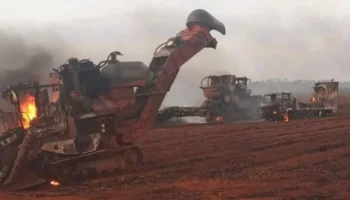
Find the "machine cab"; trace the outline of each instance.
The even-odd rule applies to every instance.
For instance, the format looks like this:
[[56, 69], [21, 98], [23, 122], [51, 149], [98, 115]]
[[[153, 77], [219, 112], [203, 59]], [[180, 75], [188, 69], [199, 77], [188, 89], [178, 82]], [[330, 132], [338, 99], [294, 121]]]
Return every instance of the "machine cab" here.
[[[60, 85], [41, 85], [37, 82], [27, 82], [15, 85], [9, 86], [3, 93], [3, 97], [7, 98], [14, 105], [22, 126], [25, 130], [30, 127], [32, 121], [36, 118], [47, 116], [48, 117], [52, 117], [54, 124], [61, 120], [60, 118], [56, 116], [61, 108], [60, 103], [57, 99], [55, 100], [49, 98], [50, 95], [55, 95], [60, 89]], [[47, 123], [51, 120], [46, 120]]]
[[201, 87], [200, 87], [203, 91], [204, 96], [208, 99], [210, 99], [219, 98], [222, 94], [225, 91], [230, 90], [228, 91], [233, 91], [235, 88], [236, 75], [222, 75], [220, 76], [210, 76], [204, 77], [201, 81]]
[[235, 85], [237, 85], [240, 87], [238, 88], [247, 89], [248, 80], [249, 81], [251, 80], [246, 77], [237, 77], [235, 83]]
[[278, 106], [280, 109], [284, 110], [291, 107], [294, 102], [294, 98], [292, 96], [290, 92], [283, 92], [281, 93], [273, 93], [265, 94], [262, 101], [261, 106], [262, 107], [274, 107]]
[[237, 76], [233, 75], [228, 74], [230, 75], [212, 76], [208, 76], [203, 78], [201, 82], [201, 89], [205, 88], [214, 87], [221, 87], [225, 86], [234, 85], [236, 81], [236, 77]]
[[281, 93], [275, 93], [265, 94], [263, 98], [263, 102], [266, 103], [275, 103], [277, 102], [286, 101], [286, 102], [291, 100], [292, 99], [291, 94], [292, 93], [287, 92], [283, 92]]
[[262, 103], [267, 104], [273, 103], [276, 102], [277, 98], [277, 94], [275, 93], [271, 93], [273, 94], [265, 94], [263, 97]]

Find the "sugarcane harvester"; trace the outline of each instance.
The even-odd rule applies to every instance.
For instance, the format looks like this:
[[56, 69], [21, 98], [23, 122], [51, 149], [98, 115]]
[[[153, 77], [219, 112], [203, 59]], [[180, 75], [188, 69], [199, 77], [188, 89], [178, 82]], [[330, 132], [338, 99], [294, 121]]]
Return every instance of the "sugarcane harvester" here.
[[256, 118], [256, 111], [260, 104], [261, 96], [257, 95], [252, 95], [250, 90], [247, 86], [250, 80], [246, 77], [238, 77], [235, 75], [229, 74], [224, 75], [216, 76], [208, 76], [202, 79], [200, 88], [203, 90], [203, 94], [206, 99], [200, 106], [201, 110], [207, 110], [205, 118], [207, 122], [229, 122], [241, 120], [250, 120]]
[[149, 68], [141, 62], [124, 62], [117, 59], [121, 52], [112, 52], [105, 61], [95, 64], [89, 60], [80, 60], [72, 58], [53, 73], [50, 77], [60, 83], [42, 87], [35, 82], [26, 84], [22, 87], [10, 87], [4, 93], [10, 100], [21, 108], [21, 91], [25, 95], [34, 97], [35, 109], [35, 115], [28, 124], [19, 127], [18, 134], [5, 138], [6, 142], [1, 148], [0, 171], [0, 177], [1, 187], [8, 190], [15, 190], [28, 187], [41, 182], [50, 182], [55, 185], [62, 184], [69, 184], [77, 180], [83, 180], [132, 169], [142, 161], [142, 152], [133, 142], [138, 139], [154, 127], [159, 108], [182, 66], [195, 55], [206, 47], [215, 49], [217, 45], [216, 39], [211, 36], [210, 31], [215, 30], [225, 35], [225, 26], [205, 10], [199, 9], [191, 12], [187, 19], [187, 28], [156, 48]]
[[223, 75], [213, 75], [202, 78], [200, 89], [202, 89], [205, 99], [200, 107], [181, 107], [177, 106], [164, 108], [159, 113], [157, 122], [160, 124], [174, 117], [204, 117], [207, 123], [215, 123], [230, 122], [242, 120], [251, 120], [257, 117], [256, 112], [259, 107], [262, 97], [259, 95], [252, 95], [250, 89], [248, 89], [247, 85], [250, 80], [246, 77], [237, 77], [236, 75], [228, 74]]

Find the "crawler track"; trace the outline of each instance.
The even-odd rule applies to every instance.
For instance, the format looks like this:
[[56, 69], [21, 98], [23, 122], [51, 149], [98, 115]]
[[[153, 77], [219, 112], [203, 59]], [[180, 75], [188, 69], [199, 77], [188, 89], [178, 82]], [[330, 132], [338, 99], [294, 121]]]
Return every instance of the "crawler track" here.
[[282, 199], [350, 199], [350, 117], [333, 117], [331, 118], [317, 119], [302, 121], [294, 121], [287, 123], [241, 123], [226, 125], [213, 125], [179, 126], [171, 128], [160, 128], [145, 137], [139, 144], [144, 154], [144, 161], [142, 166], [139, 170], [118, 176], [94, 180], [72, 187], [65, 187], [57, 189], [41, 188], [35, 191], [30, 191], [11, 194], [0, 194], [0, 199], [4, 200], [21, 199], [38, 199], [42, 197], [52, 197], [49, 199], [66, 200], [71, 199], [76, 200], [89, 199], [93, 200], [104, 199], [197, 199], [250, 199], [259, 200]]

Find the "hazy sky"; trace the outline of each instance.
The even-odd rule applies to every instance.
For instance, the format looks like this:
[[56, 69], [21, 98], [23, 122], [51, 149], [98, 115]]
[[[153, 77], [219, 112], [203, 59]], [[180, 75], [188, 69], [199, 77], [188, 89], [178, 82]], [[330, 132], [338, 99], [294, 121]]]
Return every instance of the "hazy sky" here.
[[29, 1], [23, 0], [10, 0], [12, 1], [1, 0], [0, 16], [2, 20], [9, 22], [17, 22], [21, 23], [25, 22], [36, 23], [65, 22], [77, 19], [90, 19], [120, 15], [127, 15], [127, 13], [132, 12], [135, 8], [150, 7], [162, 9], [170, 9], [173, 13], [176, 9], [188, 11], [200, 7], [205, 9], [209, 9], [214, 12], [221, 12], [220, 16], [225, 16], [233, 18], [238, 15], [251, 17], [257, 15], [275, 14], [284, 18], [295, 18], [296, 12], [300, 10], [314, 11], [328, 15], [339, 17], [347, 15], [350, 7], [349, 1], [345, 0], [296, 0], [292, 1], [286, 0], [247, 0], [243, 1], [239, 0], [222, 0], [218, 1], [204, 0], [195, 0], [187, 1], [183, 0], [173, 1], [151, 0], [95, 0], [33, 0]]
[[[54, 54], [55, 66], [65, 62], [66, 57], [75, 56], [82, 58], [91, 58], [97, 62], [105, 58], [110, 51], [119, 50], [125, 53], [121, 60], [140, 60], [148, 64], [150, 60], [155, 47], [184, 28], [188, 13], [194, 9], [201, 8], [206, 9], [226, 25], [227, 35], [223, 36], [217, 33], [213, 33], [219, 42], [217, 50], [206, 49], [185, 65], [176, 82], [179, 91], [187, 85], [198, 85], [202, 77], [210, 74], [229, 73], [249, 77], [256, 81], [266, 78], [310, 79], [325, 79], [350, 80], [350, 59], [348, 52], [350, 41], [350, 0], [216, 0], [180, 0], [174, 1], [152, 0], [36, 0], [0, 0], [0, 47], [0, 68], [19, 68], [25, 64], [26, 59], [21, 60], [15, 59], [13, 55], [27, 57], [39, 46]], [[19, 49], [18, 41], [22, 42]], [[16, 48], [10, 45], [17, 44]]]
[[192, 61], [186, 67], [195, 70], [205, 68], [209, 70], [204, 73], [215, 73], [221, 71], [245, 75], [255, 79], [271, 78], [279, 76], [283, 78], [297, 79], [329, 78], [347, 79], [350, 61], [346, 52], [349, 42], [349, 31], [350, 1], [344, 0], [245, 0], [222, 0], [218, 1], [206, 0], [180, 0], [176, 1], [144, 0], [131, 1], [121, 0], [19, 0], [5, 1], [0, 0], [0, 22], [5, 32], [20, 34], [29, 44], [60, 45], [65, 47], [64, 54], [73, 55], [95, 59], [102, 59], [111, 51], [117, 49], [125, 53], [125, 59], [136, 59], [149, 62], [154, 47], [183, 28], [188, 13], [192, 10], [198, 8], [206, 9], [227, 25], [227, 33], [226, 37], [216, 34], [219, 44], [217, 51], [207, 50]]

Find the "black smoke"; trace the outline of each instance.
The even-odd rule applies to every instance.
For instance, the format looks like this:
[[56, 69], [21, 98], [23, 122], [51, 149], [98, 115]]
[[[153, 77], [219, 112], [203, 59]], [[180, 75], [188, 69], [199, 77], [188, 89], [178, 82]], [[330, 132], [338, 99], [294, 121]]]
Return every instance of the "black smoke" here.
[[[37, 81], [41, 83], [48, 83], [48, 73], [52, 71], [52, 68], [56, 68], [59, 66], [57, 60], [63, 61], [62, 56], [60, 45], [45, 44], [45, 37], [41, 37], [41, 40], [30, 40], [30, 36], [24, 36], [16, 32], [9, 31], [7, 32], [0, 32], [0, 90], [3, 91], [7, 86], [16, 84], [23, 82]], [[13, 111], [13, 106], [6, 100], [0, 97], [0, 109], [7, 111]]]
[[55, 56], [59, 55], [52, 46], [41, 44], [39, 44], [35, 41], [28, 41], [28, 38], [24, 38], [24, 37], [12, 32], [8, 33], [4, 32], [0, 32], [0, 89], [2, 90], [9, 85], [16, 84], [20, 82], [36, 81], [40, 81], [45, 80], [52, 68], [57, 68], [55, 61]]

